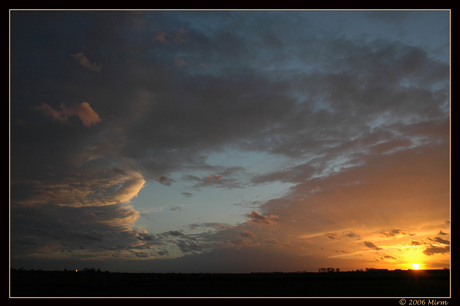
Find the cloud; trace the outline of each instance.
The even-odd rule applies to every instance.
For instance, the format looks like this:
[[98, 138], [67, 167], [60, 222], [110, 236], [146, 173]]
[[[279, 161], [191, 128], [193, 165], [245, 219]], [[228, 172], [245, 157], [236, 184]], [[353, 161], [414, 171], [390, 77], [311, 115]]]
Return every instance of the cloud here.
[[95, 72], [101, 72], [101, 65], [99, 64], [94, 63], [90, 62], [88, 58], [81, 52], [79, 52], [75, 54], [70, 55], [76, 60], [79, 61], [80, 65], [89, 69]]
[[382, 231], [381, 234], [386, 237], [394, 237], [400, 235], [407, 235], [407, 233], [400, 229], [395, 228], [395, 229], [388, 230], [386, 231]]
[[[206, 176], [199, 177], [192, 175], [187, 175], [183, 177], [186, 181], [194, 182], [193, 188], [200, 189], [206, 187], [226, 188], [229, 189], [238, 188], [242, 188], [246, 186], [241, 183], [238, 178], [233, 177], [229, 177], [237, 171], [230, 169], [224, 169], [220, 174], [216, 174], [210, 173]], [[223, 175], [228, 175], [228, 177], [224, 177]], [[209, 167], [204, 166], [205, 169]]]
[[183, 254], [197, 254], [202, 252], [207, 248], [206, 244], [198, 242], [191, 240], [178, 240], [176, 244], [176, 246], [180, 249]]
[[260, 201], [257, 200], [253, 201], [245, 201], [238, 203], [233, 204], [234, 206], [238, 206], [246, 208], [258, 208], [262, 203], [263, 205], [263, 201]]
[[177, 230], [172, 230], [155, 235], [155, 237], [149, 245], [151, 247], [155, 246], [155, 249], [168, 250], [167, 253], [175, 253], [175, 256], [179, 256], [195, 254], [199, 254], [209, 250], [213, 243], [208, 241], [206, 237], [210, 234], [206, 232], [198, 234], [186, 234], [181, 231]]
[[341, 240], [345, 238], [353, 238], [359, 240], [361, 239], [360, 235], [353, 232], [343, 232], [339, 234], [339, 233], [334, 232], [330, 232], [325, 234], [326, 237], [333, 240]]
[[423, 252], [425, 255], [430, 256], [438, 254], [445, 254], [450, 253], [450, 247], [448, 246], [441, 247], [437, 246], [429, 246], [431, 247], [427, 247]]
[[136, 234], [138, 239], [141, 240], [151, 241], [155, 239], [155, 235], [149, 234], [145, 230], [142, 232], [137, 232]]
[[231, 228], [233, 227], [227, 224], [215, 222], [205, 222], [203, 223], [194, 223], [189, 225], [190, 229], [196, 229], [201, 228], [218, 230], [227, 228]]
[[184, 67], [188, 65], [187, 61], [180, 57], [176, 56], [174, 59], [174, 64], [175, 66], [181, 68], [179, 67]]
[[58, 111], [54, 109], [49, 105], [45, 103], [43, 103], [35, 109], [40, 110], [42, 111], [49, 116], [56, 120], [63, 122], [67, 121], [67, 116], [66, 116], [59, 111]]
[[165, 31], [160, 31], [156, 32], [152, 40], [154, 42], [167, 43], [171, 42], [177, 44], [184, 44], [187, 42], [188, 32], [183, 28], [180, 29], [176, 31], [167, 32]]
[[[298, 165], [295, 167], [287, 168], [280, 171], [268, 173], [260, 175], [254, 176], [251, 181], [256, 184], [272, 182], [278, 181], [285, 182], [298, 182], [307, 179], [311, 177], [316, 173], [317, 169], [310, 163], [306, 163], [304, 164]], [[317, 191], [319, 190], [316, 186], [312, 189]]]
[[350, 238], [354, 238], [360, 240], [361, 238], [359, 234], [352, 232], [346, 232], [342, 235], [344, 235], [344, 237]]
[[382, 248], [378, 247], [373, 243], [369, 241], [365, 241], [363, 242], [366, 247], [376, 250], [382, 250]]
[[93, 207], [64, 207], [52, 205], [44, 206], [14, 206], [11, 225], [13, 234], [12, 242], [12, 250], [13, 258], [39, 258], [45, 256], [51, 258], [70, 258], [77, 256], [82, 259], [100, 258], [108, 258], [115, 256], [117, 248], [123, 249], [136, 248], [142, 246], [134, 231], [129, 228], [139, 216], [138, 212], [131, 207], [117, 204], [109, 206]]
[[154, 41], [152, 42], [160, 42], [162, 43], [166, 42], [166, 36], [167, 36], [166, 32], [162, 31], [158, 31], [160, 32], [157, 32], [152, 40]]
[[177, 231], [170, 231], [162, 233], [163, 236], [166, 236], [181, 237], [185, 235], [181, 232], [176, 230]]
[[132, 198], [137, 196], [138, 193], [142, 188], [145, 182], [143, 176], [137, 172], [130, 172], [126, 173], [115, 168], [114, 169], [91, 171], [84, 173], [69, 175], [61, 181], [53, 183], [35, 182], [30, 182], [33, 192], [26, 200], [16, 202], [21, 205], [45, 205], [50, 204], [59, 206], [80, 207], [93, 207], [114, 205], [120, 203], [128, 203]]
[[411, 146], [413, 142], [409, 139], [393, 139], [395, 140], [390, 140], [385, 142], [379, 143], [370, 147], [370, 150], [375, 153], [390, 153], [396, 151], [394, 150], [399, 150], [407, 148]]
[[70, 116], [74, 115], [78, 116], [84, 126], [88, 127], [97, 123], [101, 122], [101, 120], [99, 116], [90, 106], [88, 102], [83, 102], [79, 105], [72, 106], [69, 108], [63, 108], [64, 113], [70, 115]]
[[[117, 248], [126, 249], [143, 247], [135, 233], [131, 228], [141, 214], [129, 204], [130, 200], [137, 195], [145, 182], [141, 174], [137, 172], [116, 168], [102, 169], [94, 166], [92, 169], [79, 169], [78, 173], [67, 168], [67, 175], [56, 180], [44, 179], [24, 182], [21, 186], [12, 187], [13, 193], [17, 193], [18, 187], [23, 194], [22, 200], [16, 197], [12, 204], [13, 215], [11, 223], [14, 235], [12, 243], [15, 256], [20, 258], [25, 257], [29, 258], [44, 256], [69, 258], [77, 254], [81, 258], [107, 258], [118, 255]], [[33, 245], [29, 241], [37, 241]]]
[[206, 178], [206, 182], [208, 183], [217, 182], [222, 180], [222, 176], [221, 175], [217, 175], [209, 174]]
[[397, 258], [393, 256], [389, 255], [385, 255], [380, 259], [391, 259], [396, 260]]
[[246, 231], [241, 233], [241, 237], [246, 238], [253, 239], [257, 238], [256, 237], [252, 232]]
[[99, 116], [91, 107], [88, 102], [83, 102], [77, 105], [67, 106], [63, 104], [60, 105], [60, 111], [53, 109], [49, 104], [43, 103], [35, 109], [43, 111], [47, 115], [58, 121], [65, 122], [72, 116], [77, 116], [81, 121], [84, 126], [89, 127], [98, 123], [102, 121]]
[[279, 221], [281, 219], [276, 215], [264, 216], [260, 215], [257, 211], [254, 210], [247, 216], [251, 218], [252, 222], [258, 223], [273, 224]]
[[449, 245], [450, 243], [450, 241], [445, 239], [443, 239], [440, 237], [436, 237], [433, 239], [436, 243], [437, 242], [441, 244], [444, 244]]
[[174, 182], [175, 182], [174, 180], [170, 178], [165, 176], [161, 176], [159, 179], [159, 181], [162, 185], [169, 186]]
[[331, 239], [336, 240], [334, 239], [339, 239], [338, 236], [338, 234], [336, 233], [327, 233], [326, 236]]
[[410, 16], [411, 12], [407, 11], [367, 11], [369, 12], [365, 12], [364, 16], [380, 22], [391, 24], [398, 23], [400, 23], [404, 21]]

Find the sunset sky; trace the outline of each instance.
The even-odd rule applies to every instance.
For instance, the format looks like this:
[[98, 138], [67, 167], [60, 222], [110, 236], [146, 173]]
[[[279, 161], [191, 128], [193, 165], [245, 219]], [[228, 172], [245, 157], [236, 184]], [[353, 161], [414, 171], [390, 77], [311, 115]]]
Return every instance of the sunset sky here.
[[450, 266], [450, 11], [15, 11], [10, 11], [10, 222], [11, 264], [12, 268], [55, 269], [92, 267], [117, 272], [211, 272], [316, 271], [323, 266], [349, 270], [373, 268], [408, 269], [416, 262], [423, 268], [441, 268]]

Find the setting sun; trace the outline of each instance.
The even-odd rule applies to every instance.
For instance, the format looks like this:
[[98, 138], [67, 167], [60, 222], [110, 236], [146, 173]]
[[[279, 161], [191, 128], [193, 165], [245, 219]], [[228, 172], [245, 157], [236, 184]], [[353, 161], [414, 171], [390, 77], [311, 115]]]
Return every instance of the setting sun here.
[[412, 268], [416, 270], [420, 269], [420, 264], [416, 263], [413, 263], [412, 266]]

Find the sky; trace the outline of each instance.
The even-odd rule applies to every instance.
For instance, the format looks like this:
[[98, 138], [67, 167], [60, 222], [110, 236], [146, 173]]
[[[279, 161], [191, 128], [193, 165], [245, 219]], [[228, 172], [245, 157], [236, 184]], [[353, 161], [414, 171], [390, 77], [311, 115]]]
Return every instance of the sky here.
[[54, 270], [92, 267], [115, 272], [229, 272], [316, 271], [323, 266], [351, 270], [368, 268], [410, 269], [415, 262], [427, 270], [450, 267], [450, 11], [276, 11], [14, 11], [10, 12], [10, 261], [13, 268]]

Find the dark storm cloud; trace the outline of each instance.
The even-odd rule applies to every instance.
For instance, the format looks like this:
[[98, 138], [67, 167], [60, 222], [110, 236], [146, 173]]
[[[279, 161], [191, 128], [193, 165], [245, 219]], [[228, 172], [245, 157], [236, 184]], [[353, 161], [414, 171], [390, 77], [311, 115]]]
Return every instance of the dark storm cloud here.
[[[318, 65], [330, 59], [331, 71], [323, 69], [321, 73], [295, 71], [276, 79], [255, 65], [259, 57], [250, 52], [244, 69], [228, 70], [240, 57], [224, 59], [223, 54], [215, 52], [216, 57], [210, 57], [206, 65], [211, 66], [218, 63], [219, 71], [231, 72], [225, 74], [207, 73], [198, 69], [189, 77], [186, 73], [179, 76], [172, 73], [162, 74], [168, 67], [167, 63], [160, 65], [163, 55], [153, 55], [147, 60], [144, 56], [154, 51], [161, 51], [161, 46], [150, 46], [142, 40], [133, 40], [120, 36], [120, 42], [108, 41], [113, 49], [119, 53], [119, 60], [111, 62], [129, 79], [136, 79], [137, 83], [129, 81], [123, 85], [124, 94], [119, 95], [115, 88], [110, 114], [126, 110], [128, 115], [122, 122], [124, 129], [120, 132], [115, 125], [108, 133], [114, 137], [113, 141], [126, 140], [117, 153], [137, 161], [146, 174], [152, 172], [161, 175], [180, 167], [185, 163], [200, 163], [199, 153], [205, 148], [209, 150], [233, 142], [253, 150], [266, 150], [291, 156], [316, 153], [321, 146], [337, 147], [354, 135], [365, 137], [370, 133], [359, 128], [387, 109], [392, 122], [403, 117], [411, 110], [410, 103], [417, 103], [417, 107], [430, 102], [430, 93], [417, 88], [400, 88], [399, 83], [409, 78], [412, 82], [429, 78], [443, 77], [442, 68], [447, 74], [447, 68], [430, 61], [426, 54], [416, 49], [396, 44], [386, 45], [382, 42], [367, 47], [356, 42], [333, 40], [312, 42], [327, 54]], [[132, 49], [140, 53], [127, 64], [122, 56], [126, 56], [127, 52], [122, 46], [123, 39], [130, 40]], [[410, 140], [404, 139], [392, 145], [393, 139], [387, 139], [387, 149], [410, 145]], [[252, 50], [252, 44], [238, 36], [239, 45], [245, 44], [243, 50]], [[131, 29], [140, 37], [147, 36], [148, 30]], [[128, 104], [122, 101], [130, 92], [133, 107], [127, 108]], [[301, 103], [295, 103], [292, 93], [306, 97]], [[193, 54], [192, 50], [186, 48], [194, 41], [187, 41], [182, 52]], [[350, 151], [360, 149], [359, 143], [349, 143]], [[217, 44], [225, 38], [216, 34], [212, 42]], [[301, 57], [300, 63], [311, 64], [309, 57]], [[409, 103], [399, 103], [404, 109], [392, 102], [406, 99]], [[298, 51], [309, 47], [307, 43], [298, 45]], [[345, 117], [339, 115], [351, 111], [356, 115]], [[132, 100], [140, 91], [144, 91], [143, 97]], [[385, 143], [381, 141], [375, 149], [382, 150]], [[433, 116], [440, 112], [433, 108], [429, 113]], [[204, 34], [194, 31], [195, 39]], [[108, 74], [101, 79], [111, 80], [112, 76]], [[112, 144], [106, 137], [103, 146]], [[336, 50], [341, 50], [338, 58]], [[94, 24], [100, 26], [102, 21]]]
[[118, 206], [111, 206], [94, 208], [68, 207], [59, 207], [52, 205], [34, 207], [22, 207], [14, 206], [12, 210], [12, 254], [20, 258], [32, 254], [42, 254], [52, 257], [60, 253], [67, 253], [78, 250], [84, 250], [88, 252], [110, 252], [118, 248], [126, 249], [136, 246], [136, 234], [127, 227], [136, 217], [138, 213], [130, 207]]

